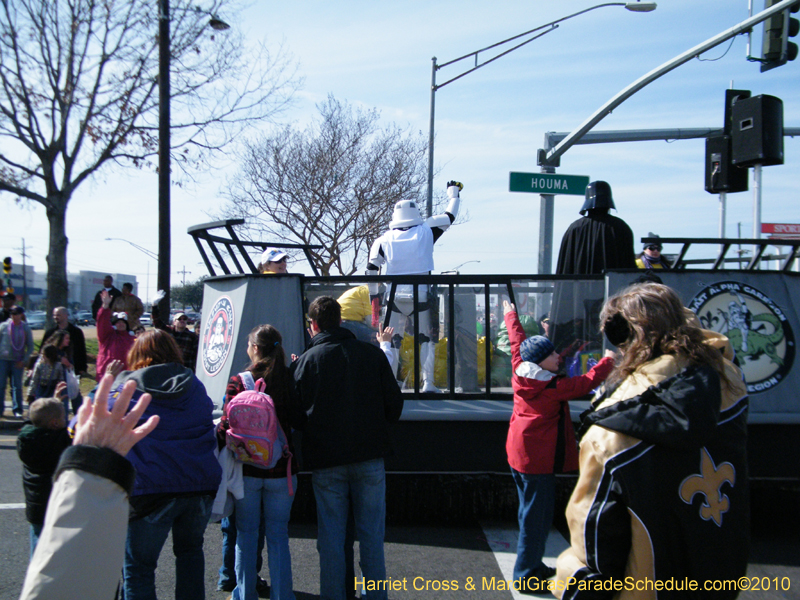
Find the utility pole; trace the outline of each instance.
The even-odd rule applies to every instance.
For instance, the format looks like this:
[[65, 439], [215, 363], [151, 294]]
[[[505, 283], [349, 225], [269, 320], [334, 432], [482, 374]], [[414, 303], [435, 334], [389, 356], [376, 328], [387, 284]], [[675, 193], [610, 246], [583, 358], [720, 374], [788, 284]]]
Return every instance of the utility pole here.
[[182, 284], [185, 288], [185, 278], [186, 274], [191, 274], [191, 272], [186, 270], [184, 265], [182, 271], [177, 271], [178, 274], [182, 274], [183, 278], [182, 279]]
[[22, 262], [23, 295], [23, 301], [22, 305], [26, 310], [30, 310], [30, 305], [28, 301], [27, 282], [26, 273], [26, 262], [25, 260], [27, 256], [26, 251], [25, 244], [25, 240], [26, 239], [22, 238], [22, 244], [21, 248], [16, 249], [21, 252]]
[[191, 272], [186, 270], [185, 265], [184, 265], [182, 271], [178, 271], [177, 273], [182, 275], [182, 286], [184, 287], [183, 298], [184, 298], [183, 303], [183, 307], [184, 311], [186, 310], [185, 297], [185, 287], [186, 283], [185, 282], [185, 278], [186, 274], [191, 274]]

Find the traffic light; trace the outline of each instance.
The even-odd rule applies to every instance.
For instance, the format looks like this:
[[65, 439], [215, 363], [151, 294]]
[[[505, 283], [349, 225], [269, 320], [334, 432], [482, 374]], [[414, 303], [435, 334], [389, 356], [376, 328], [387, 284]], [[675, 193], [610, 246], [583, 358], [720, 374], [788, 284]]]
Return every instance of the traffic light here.
[[705, 187], [706, 191], [713, 194], [742, 192], [748, 190], [748, 169], [734, 166], [731, 161], [731, 135], [711, 137], [706, 138]]
[[[797, 1], [786, 10], [771, 16], [764, 21], [762, 44], [761, 72], [769, 70], [783, 65], [787, 62], [794, 60], [798, 55], [798, 46], [788, 39], [797, 36], [800, 31], [800, 20], [791, 17], [791, 13], [797, 13], [800, 8], [800, 0]], [[770, 8], [781, 0], [765, 0], [765, 9]]]
[[10, 274], [12, 270], [12, 261], [11, 257], [5, 257], [3, 260], [3, 270], [6, 275]]

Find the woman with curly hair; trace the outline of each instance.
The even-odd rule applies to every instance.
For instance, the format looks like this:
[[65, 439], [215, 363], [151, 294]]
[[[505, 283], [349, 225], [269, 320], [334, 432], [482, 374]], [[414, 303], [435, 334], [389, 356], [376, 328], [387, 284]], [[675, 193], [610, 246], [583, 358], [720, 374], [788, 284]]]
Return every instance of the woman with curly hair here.
[[[667, 286], [649, 283], [630, 286], [607, 301], [600, 315], [603, 332], [622, 355], [580, 426], [580, 476], [566, 510], [572, 546], [558, 557], [556, 582], [551, 584], [559, 597], [570, 598], [589, 597], [612, 580], [640, 582], [674, 580], [678, 593], [687, 594], [686, 581], [733, 580], [746, 573], [749, 544], [749, 501], [746, 452], [747, 391], [738, 368], [722, 355], [729, 345], [725, 337], [698, 328], [696, 319], [689, 317], [676, 293]], [[642, 596], [635, 586], [618, 591], [618, 597], [656, 597], [652, 584]], [[715, 593], [715, 597], [735, 597], [736, 591]]]

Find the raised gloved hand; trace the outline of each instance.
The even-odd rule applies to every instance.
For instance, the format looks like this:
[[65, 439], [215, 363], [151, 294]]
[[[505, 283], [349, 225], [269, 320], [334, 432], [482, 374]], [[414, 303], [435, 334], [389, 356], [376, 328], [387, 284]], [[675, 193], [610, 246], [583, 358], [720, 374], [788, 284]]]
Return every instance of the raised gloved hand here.
[[463, 188], [463, 183], [452, 180], [447, 183], [447, 191], [448, 197], [452, 199], [459, 197], [459, 193]]

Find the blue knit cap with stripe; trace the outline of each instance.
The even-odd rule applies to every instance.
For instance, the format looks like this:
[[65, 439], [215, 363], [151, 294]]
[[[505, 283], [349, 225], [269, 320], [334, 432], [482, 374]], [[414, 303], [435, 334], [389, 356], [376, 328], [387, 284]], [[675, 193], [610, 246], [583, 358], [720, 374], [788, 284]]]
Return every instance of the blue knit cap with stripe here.
[[520, 347], [520, 354], [523, 361], [539, 364], [556, 350], [553, 344], [546, 336], [536, 335], [528, 338], [523, 341]]

